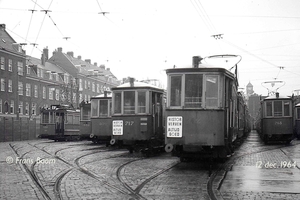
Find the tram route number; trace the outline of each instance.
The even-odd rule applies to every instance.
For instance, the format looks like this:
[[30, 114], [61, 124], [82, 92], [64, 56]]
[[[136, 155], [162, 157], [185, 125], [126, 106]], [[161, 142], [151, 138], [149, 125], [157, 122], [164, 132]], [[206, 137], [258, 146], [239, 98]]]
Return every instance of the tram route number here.
[[125, 121], [124, 125], [127, 126], [132, 126], [134, 123], [134, 121]]
[[269, 161], [265, 163], [264, 163], [261, 161], [257, 161], [256, 164], [256, 168], [276, 169], [277, 168], [296, 168], [296, 160], [295, 162], [287, 161], [281, 161], [280, 163], [274, 162], [269, 162]]

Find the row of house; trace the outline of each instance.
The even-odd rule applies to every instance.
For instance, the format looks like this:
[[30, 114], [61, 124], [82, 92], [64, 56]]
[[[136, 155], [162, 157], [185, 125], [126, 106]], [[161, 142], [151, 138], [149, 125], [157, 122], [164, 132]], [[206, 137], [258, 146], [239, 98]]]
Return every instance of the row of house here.
[[41, 58], [36, 58], [26, 55], [26, 53], [22, 48], [22, 44], [18, 43], [9, 35], [5, 29], [5, 24], [0, 24], [0, 111], [0, 115], [9, 115], [15, 117], [34, 117], [40, 114], [40, 109], [45, 108], [55, 104], [68, 104], [77, 109], [82, 101], [88, 101], [93, 96], [98, 95], [111, 88], [119, 85], [120, 83], [110, 70], [103, 65], [92, 64], [90, 59], [82, 60], [81, 56], [74, 57], [74, 52], [70, 52], [64, 53], [62, 48], [57, 48], [49, 58], [49, 49], [44, 47]]

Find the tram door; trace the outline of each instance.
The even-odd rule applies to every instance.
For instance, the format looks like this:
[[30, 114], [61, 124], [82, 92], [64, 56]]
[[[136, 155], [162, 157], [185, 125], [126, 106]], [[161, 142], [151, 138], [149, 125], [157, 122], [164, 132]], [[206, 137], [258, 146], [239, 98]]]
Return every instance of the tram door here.
[[64, 134], [64, 113], [62, 112], [56, 112], [55, 119], [55, 129], [56, 135], [63, 136]]
[[163, 128], [162, 122], [163, 118], [162, 117], [162, 95], [158, 93], [154, 92], [152, 92], [152, 103], [153, 109], [152, 107], [153, 123], [153, 134], [162, 133], [162, 126]]

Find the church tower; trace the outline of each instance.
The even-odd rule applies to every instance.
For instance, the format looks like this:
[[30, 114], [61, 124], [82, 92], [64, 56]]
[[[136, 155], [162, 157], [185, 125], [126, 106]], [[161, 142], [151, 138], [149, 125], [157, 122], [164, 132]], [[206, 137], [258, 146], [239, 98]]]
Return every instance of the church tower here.
[[248, 97], [252, 95], [254, 93], [253, 89], [253, 85], [249, 82], [246, 87], [246, 93]]

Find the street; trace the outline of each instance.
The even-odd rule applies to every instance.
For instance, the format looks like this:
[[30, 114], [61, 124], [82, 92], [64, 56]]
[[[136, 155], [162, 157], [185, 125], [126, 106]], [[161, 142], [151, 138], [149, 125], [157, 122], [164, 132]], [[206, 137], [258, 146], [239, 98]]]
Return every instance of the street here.
[[300, 159], [300, 144], [299, 140], [294, 140], [291, 145], [279, 144], [266, 145], [262, 143], [256, 132], [252, 131], [246, 140], [237, 149], [234, 155], [225, 162], [214, 162], [212, 168], [212, 174], [209, 173], [209, 164], [205, 161], [198, 161], [180, 162], [179, 158], [171, 156], [171, 154], [163, 153], [150, 157], [145, 157], [138, 153], [129, 154], [128, 150], [91, 143], [90, 141], [58, 142], [43, 139], [15, 142], [8, 142], [0, 143], [0, 166], [1, 172], [0, 199], [300, 199], [300, 193], [298, 188], [300, 181], [299, 163]]

